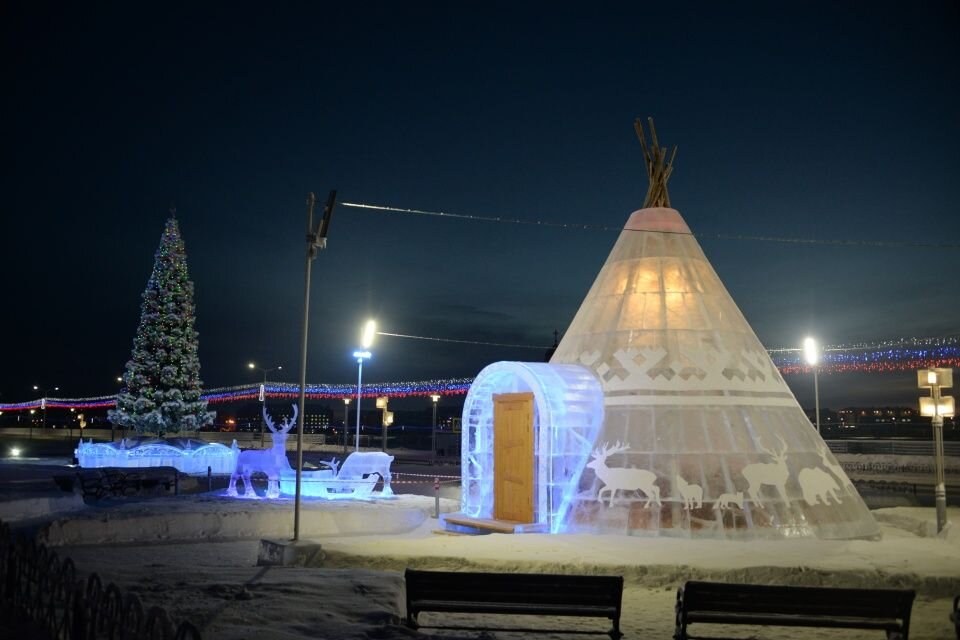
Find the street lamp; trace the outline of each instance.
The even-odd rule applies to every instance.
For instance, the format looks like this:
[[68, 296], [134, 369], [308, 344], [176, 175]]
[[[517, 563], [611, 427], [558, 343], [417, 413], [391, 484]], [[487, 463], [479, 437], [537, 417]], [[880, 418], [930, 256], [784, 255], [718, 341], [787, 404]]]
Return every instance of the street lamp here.
[[815, 404], [816, 424], [817, 433], [820, 434], [820, 412], [819, 401], [818, 378], [818, 364], [820, 357], [819, 349], [816, 341], [811, 337], [806, 337], [803, 344], [804, 357], [807, 364], [813, 369], [814, 377]]
[[384, 396], [376, 398], [376, 408], [382, 411], [381, 421], [382, 425], [381, 444], [381, 450], [386, 453], [387, 431], [387, 427], [393, 424], [393, 413], [388, 410], [389, 397]]
[[431, 465], [436, 464], [436, 453], [437, 449], [436, 445], [437, 427], [437, 416], [438, 402], [440, 398], [440, 394], [431, 394], [430, 397], [432, 401], [433, 408], [432, 427], [432, 436], [431, 440], [432, 444]]
[[[46, 400], [46, 394], [48, 391], [48, 389], [39, 387], [38, 385], [33, 385], [33, 390], [41, 392], [41, 400], [40, 398], [42, 413], [42, 428], [46, 428], [47, 415]], [[53, 390], [55, 391], [59, 391], [59, 387], [54, 387]], [[32, 427], [31, 429], [31, 439], [32, 437]]]
[[[266, 399], [265, 388], [267, 380], [267, 376], [268, 372], [276, 370], [282, 370], [282, 366], [267, 368], [258, 367], [254, 362], [249, 362], [247, 366], [252, 370], [260, 370], [263, 374], [263, 381], [260, 387], [258, 400], [263, 403], [264, 409], [266, 406]], [[260, 448], [263, 448], [263, 421], [260, 420], [259, 435]]]
[[267, 374], [272, 371], [278, 370], [282, 370], [283, 367], [279, 365], [275, 367], [267, 368], [258, 367], [254, 362], [249, 362], [247, 365], [249, 369], [262, 371], [263, 375], [263, 381], [261, 385], [258, 400], [265, 403], [265, 387], [267, 380]]
[[364, 325], [361, 336], [361, 349], [354, 352], [353, 356], [357, 358], [358, 366], [357, 414], [355, 442], [355, 451], [359, 451], [360, 435], [360, 420], [362, 397], [362, 364], [364, 359], [370, 359], [372, 355], [368, 348], [373, 344], [376, 328], [376, 324], [374, 320], [368, 320]]
[[929, 388], [931, 393], [930, 397], [920, 397], [920, 412], [922, 416], [931, 417], [934, 437], [935, 459], [935, 498], [938, 533], [942, 531], [946, 524], [946, 503], [944, 469], [943, 426], [943, 417], [955, 416], [955, 399], [951, 396], [942, 396], [940, 392], [942, 388], [952, 388], [952, 368], [931, 368], [918, 370], [918, 388]]
[[343, 400], [345, 409], [343, 427], [343, 432], [342, 437], [343, 449], [342, 454], [345, 458], [347, 447], [347, 434], [349, 422], [349, 405], [351, 401], [351, 398], [345, 397]]

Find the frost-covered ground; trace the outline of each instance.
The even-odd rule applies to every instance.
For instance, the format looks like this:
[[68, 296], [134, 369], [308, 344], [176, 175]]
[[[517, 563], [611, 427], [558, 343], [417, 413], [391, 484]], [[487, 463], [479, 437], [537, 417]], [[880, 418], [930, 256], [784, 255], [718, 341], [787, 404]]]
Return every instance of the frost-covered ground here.
[[[230, 500], [216, 494], [108, 501], [82, 506], [69, 495], [4, 482], [0, 500], [19, 503], [19, 518], [46, 516], [28, 529], [75, 561], [80, 572], [94, 572], [139, 594], [145, 604], [165, 606], [175, 618], [189, 618], [201, 627], [204, 638], [408, 638], [421, 636], [399, 624], [404, 614], [402, 570], [408, 566], [421, 568], [614, 574], [626, 577], [622, 625], [627, 638], [671, 638], [676, 587], [691, 579], [788, 584], [914, 588], [919, 593], [913, 609], [912, 639], [954, 638], [948, 617], [953, 595], [960, 594], [960, 525], [936, 537], [933, 509], [902, 507], [874, 511], [884, 533], [882, 541], [795, 541], [739, 542], [573, 535], [493, 535], [472, 537], [437, 534], [432, 497], [408, 495], [365, 503], [304, 501], [302, 537], [319, 541], [327, 554], [320, 567], [266, 568], [255, 566], [260, 537], [288, 538], [292, 530], [292, 501]], [[603, 620], [447, 616], [460, 624], [604, 629]], [[878, 638], [879, 633], [743, 629], [740, 634], [769, 638]], [[435, 638], [482, 636], [479, 632], [429, 632]], [[444, 499], [441, 510], [455, 510], [457, 502]], [[950, 519], [960, 524], [960, 509], [950, 509]], [[496, 638], [517, 638], [521, 635], [495, 631]], [[51, 503], [70, 512], [49, 513]], [[425, 613], [423, 622], [440, 620]], [[544, 638], [571, 637], [545, 633]]]
[[[885, 532], [882, 541], [800, 541], [739, 542], [577, 535], [520, 535], [454, 536], [438, 534], [432, 499], [418, 495], [364, 503], [305, 503], [301, 537], [320, 541], [327, 555], [320, 567], [264, 568], [255, 566], [259, 536], [288, 536], [292, 526], [291, 502], [241, 501], [206, 495], [92, 507], [71, 517], [58, 519], [39, 532], [41, 537], [74, 559], [81, 571], [93, 571], [140, 594], [145, 602], [167, 607], [176, 617], [187, 617], [202, 626], [205, 638], [405, 638], [418, 636], [398, 623], [403, 615], [402, 570], [408, 566], [421, 568], [614, 574], [626, 577], [622, 626], [628, 638], [668, 638], [672, 636], [675, 589], [688, 578], [785, 584], [914, 588], [918, 591], [911, 628], [914, 639], [950, 638], [952, 631], [948, 617], [952, 595], [960, 593], [960, 537], [954, 528], [941, 538], [933, 537], [933, 509], [899, 507], [875, 512]], [[602, 621], [533, 618], [519, 621], [498, 617], [455, 616], [459, 624], [525, 625], [603, 629]], [[876, 638], [876, 633], [813, 631], [809, 638]], [[480, 632], [429, 632], [440, 637], [478, 637]], [[797, 637], [796, 631], [774, 630], [759, 637]], [[950, 518], [960, 522], [960, 509], [952, 509]], [[497, 638], [520, 637], [506, 632], [494, 632]], [[454, 509], [454, 501], [444, 501], [443, 510]]]

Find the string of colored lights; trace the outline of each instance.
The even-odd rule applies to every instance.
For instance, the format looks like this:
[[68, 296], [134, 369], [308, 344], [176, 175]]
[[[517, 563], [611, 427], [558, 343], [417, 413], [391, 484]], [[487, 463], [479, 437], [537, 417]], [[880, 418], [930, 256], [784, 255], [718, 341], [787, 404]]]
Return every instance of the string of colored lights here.
[[[605, 231], [619, 232], [624, 230], [622, 227], [576, 223], [562, 223], [549, 221], [465, 214], [381, 205], [349, 202], [341, 202], [340, 206], [362, 209], [426, 216], [459, 219], [482, 222], [503, 223], [580, 230]], [[700, 234], [691, 233], [694, 237], [706, 239], [736, 240], [815, 245], [854, 246], [885, 248], [919, 248], [960, 249], [960, 243], [936, 243], [913, 241], [883, 241], [805, 238], [735, 234]]]
[[[901, 338], [896, 340], [825, 347], [817, 373], [826, 374], [857, 372], [864, 373], [890, 373], [934, 367], [960, 367], [960, 335], [934, 338]], [[473, 381], [470, 377], [406, 382], [364, 383], [362, 397], [371, 398], [386, 396], [391, 398], [465, 395]], [[101, 409], [115, 407], [116, 395], [87, 398], [45, 398], [16, 403], [0, 403], [0, 412], [44, 409]], [[241, 401], [254, 401], [259, 399], [260, 383], [210, 389], [201, 396], [212, 404]], [[799, 349], [769, 349], [772, 360], [783, 375], [808, 374], [812, 370], [803, 360]], [[309, 400], [356, 398], [356, 386], [348, 384], [308, 384], [305, 394]], [[293, 383], [269, 382], [263, 388], [267, 400], [298, 398], [299, 386]]]

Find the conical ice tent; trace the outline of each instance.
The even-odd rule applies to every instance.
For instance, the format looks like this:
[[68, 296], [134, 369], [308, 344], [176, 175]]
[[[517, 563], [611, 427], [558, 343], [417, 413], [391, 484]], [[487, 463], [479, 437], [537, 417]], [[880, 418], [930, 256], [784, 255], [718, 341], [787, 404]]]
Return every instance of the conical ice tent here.
[[790, 537], [859, 538], [880, 536], [879, 528], [863, 501], [798, 404], [767, 353], [710, 264], [680, 214], [670, 206], [666, 188], [674, 157], [659, 147], [651, 120], [652, 148], [648, 150], [639, 121], [636, 128], [644, 147], [650, 184], [644, 209], [632, 214], [550, 362], [590, 367], [603, 385], [605, 420], [567, 515], [569, 531], [731, 538], [785, 538]]

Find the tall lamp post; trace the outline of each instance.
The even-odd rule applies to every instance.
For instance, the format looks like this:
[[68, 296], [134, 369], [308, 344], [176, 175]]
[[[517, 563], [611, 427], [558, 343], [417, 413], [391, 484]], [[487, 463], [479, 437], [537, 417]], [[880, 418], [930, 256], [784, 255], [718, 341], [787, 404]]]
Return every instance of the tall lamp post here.
[[[247, 366], [252, 370], [260, 370], [263, 374], [263, 380], [259, 390], [259, 401], [263, 404], [264, 410], [266, 406], [266, 393], [265, 389], [266, 385], [268, 372], [276, 370], [282, 370], [283, 367], [279, 365], [275, 367], [267, 368], [258, 367], [254, 362], [249, 362]], [[259, 430], [259, 437], [260, 447], [263, 448], [263, 422], [261, 419]]]
[[351, 398], [347, 397], [343, 398], [344, 406], [344, 416], [342, 442], [342, 448], [343, 446], [342, 454], [345, 458], [347, 449], [347, 436], [349, 421], [349, 405], [351, 401]]
[[360, 421], [362, 401], [362, 365], [364, 359], [370, 359], [372, 355], [369, 349], [372, 346], [376, 332], [376, 324], [374, 320], [368, 320], [364, 325], [361, 336], [361, 349], [354, 352], [353, 356], [357, 358], [358, 366], [357, 411], [355, 443], [355, 451], [359, 451], [360, 435]]
[[[46, 396], [48, 389], [39, 387], [38, 385], [33, 385], [33, 390], [41, 392], [42, 427], [45, 429], [47, 425], [47, 419]], [[59, 391], [59, 386], [53, 388], [53, 391]], [[31, 430], [31, 440], [32, 438], [32, 428]]]
[[955, 416], [955, 399], [951, 396], [941, 396], [941, 388], [952, 388], [952, 368], [932, 368], [918, 370], [918, 388], [930, 388], [931, 397], [920, 397], [920, 415], [931, 417], [934, 438], [935, 458], [935, 497], [937, 524], [938, 533], [942, 531], [946, 524], [946, 503], [944, 469], [943, 426], [943, 417]]
[[432, 415], [432, 436], [431, 440], [432, 446], [431, 461], [431, 465], [436, 464], [436, 457], [437, 445], [436, 441], [437, 431], [437, 416], [438, 402], [440, 398], [440, 394], [431, 394], [430, 397], [432, 401], [433, 414]]
[[299, 405], [297, 428], [297, 464], [295, 470], [294, 531], [293, 540], [299, 542], [301, 493], [303, 458], [303, 439], [308, 335], [311, 269], [311, 265], [320, 250], [325, 249], [329, 226], [336, 198], [336, 191], [332, 190], [329, 194], [320, 222], [314, 227], [313, 216], [316, 199], [314, 192], [309, 193], [307, 200], [307, 221], [303, 319], [301, 335]]
[[806, 337], [803, 344], [804, 357], [807, 364], [813, 369], [814, 379], [815, 405], [815, 419], [817, 431], [819, 435], [821, 430], [820, 423], [820, 411], [818, 381], [818, 364], [820, 357], [819, 348], [817, 342], [811, 337]]
[[[117, 404], [119, 404], [119, 396], [123, 389], [123, 385], [124, 379], [122, 376], [117, 376], [116, 381], [119, 386], [116, 398]], [[110, 441], [113, 442], [115, 437], [115, 425], [111, 420], [110, 425], [110, 432], [111, 434]]]

